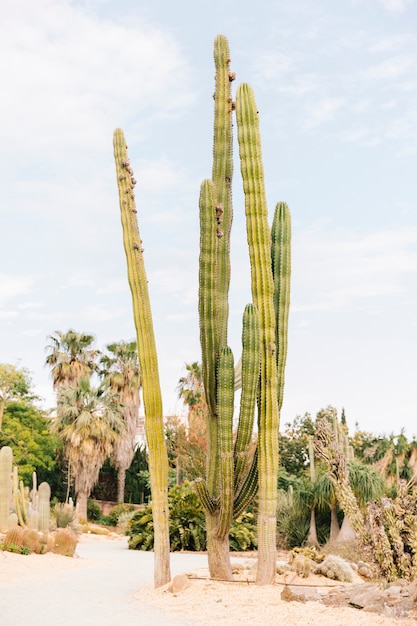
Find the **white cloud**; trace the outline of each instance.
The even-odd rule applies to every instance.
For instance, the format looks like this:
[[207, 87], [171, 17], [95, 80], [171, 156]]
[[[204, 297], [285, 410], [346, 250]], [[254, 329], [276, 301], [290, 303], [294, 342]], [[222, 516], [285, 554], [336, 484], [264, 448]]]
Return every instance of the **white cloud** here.
[[146, 125], [147, 120], [158, 112], [167, 114], [189, 103], [192, 96], [189, 86], [190, 71], [177, 44], [164, 30], [149, 26], [144, 19], [136, 18], [112, 21], [97, 16], [71, 4], [49, 0], [17, 0], [3, 11], [0, 27], [0, 69], [4, 83], [8, 85], [0, 101], [0, 115], [9, 122], [2, 125], [0, 136], [10, 147], [11, 153], [25, 148], [25, 153], [38, 154], [42, 148], [50, 148], [51, 166], [57, 154], [85, 145], [91, 145], [101, 129], [123, 123], [134, 114]]
[[397, 79], [407, 74], [414, 64], [414, 60], [412, 56], [407, 56], [399, 55], [387, 59], [377, 64], [370, 67], [363, 72], [364, 77], [368, 79], [382, 81], [388, 81]]
[[316, 104], [310, 106], [307, 112], [308, 117], [306, 121], [306, 126], [311, 127], [315, 127], [325, 122], [333, 120], [337, 112], [344, 106], [344, 102], [342, 98], [325, 98]]
[[[379, 306], [379, 299], [404, 293], [409, 287], [410, 277], [417, 275], [417, 227], [372, 233], [367, 235], [348, 234], [340, 235], [325, 232], [320, 229], [302, 233], [295, 237], [293, 253], [294, 280], [302, 283], [305, 290], [302, 301], [293, 301], [293, 311], [345, 311], [362, 309], [375, 310], [375, 306]], [[383, 306], [388, 306], [387, 301]]]
[[16, 276], [4, 274], [0, 274], [0, 305], [4, 304], [5, 302], [14, 298], [20, 296], [33, 292], [35, 284], [37, 283], [37, 278], [29, 275], [24, 276], [22, 275], [16, 275]]
[[0, 309], [0, 319], [9, 319], [14, 318], [18, 316], [18, 313], [15, 311], [1, 311]]
[[405, 11], [405, 10], [409, 4], [409, 1], [405, 0], [380, 0], [381, 3], [384, 8], [390, 12], [394, 12], [396, 13]]

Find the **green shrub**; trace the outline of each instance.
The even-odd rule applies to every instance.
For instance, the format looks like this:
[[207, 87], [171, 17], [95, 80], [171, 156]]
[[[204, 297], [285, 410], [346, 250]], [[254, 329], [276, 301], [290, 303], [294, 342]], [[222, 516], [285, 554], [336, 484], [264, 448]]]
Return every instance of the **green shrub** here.
[[[169, 527], [171, 552], [185, 550], [196, 551], [205, 550], [206, 546], [205, 527], [205, 519], [204, 512], [191, 483], [186, 482], [182, 485], [173, 487], [170, 491], [168, 498], [170, 510], [170, 520]], [[143, 509], [136, 512], [133, 516], [128, 525], [127, 535], [129, 535], [129, 549], [152, 550], [154, 543], [154, 529], [152, 515], [152, 502]]]
[[119, 518], [122, 514], [129, 513], [135, 510], [135, 506], [131, 504], [125, 503], [119, 503], [112, 508], [109, 513], [108, 516], [110, 524], [116, 526], [119, 520]]
[[257, 532], [255, 516], [252, 512], [245, 512], [234, 521], [231, 527], [229, 536], [230, 550], [233, 551], [247, 551], [256, 549], [257, 545]]
[[76, 508], [72, 502], [72, 501], [64, 503], [56, 503], [51, 512], [51, 515], [55, 523], [56, 528], [70, 528], [75, 534], [79, 535], [83, 532], [81, 526], [79, 522]]
[[101, 517], [102, 513], [99, 505], [91, 499], [88, 499], [87, 506], [87, 519], [90, 521], [96, 521]]
[[[171, 551], [202, 551], [206, 550], [206, 532], [204, 511], [191, 482], [186, 481], [181, 485], [170, 489], [168, 498], [170, 510], [170, 520], [169, 527]], [[154, 546], [154, 528], [152, 514], [152, 503], [149, 503], [144, 509], [136, 511], [128, 523], [128, 528], [126, 533], [129, 537], [129, 549], [152, 550]], [[256, 548], [256, 526], [253, 513], [245, 512], [233, 523], [230, 533], [230, 549], [237, 551], [250, 550]]]

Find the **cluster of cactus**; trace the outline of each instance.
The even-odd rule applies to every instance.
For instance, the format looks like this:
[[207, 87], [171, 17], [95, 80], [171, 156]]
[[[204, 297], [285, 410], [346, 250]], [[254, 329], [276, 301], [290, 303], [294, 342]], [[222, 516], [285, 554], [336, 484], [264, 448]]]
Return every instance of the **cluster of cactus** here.
[[366, 515], [369, 539], [369, 543], [381, 574], [389, 581], [401, 578], [413, 580], [417, 577], [417, 488], [413, 485], [404, 481], [399, 481], [397, 494], [395, 498], [382, 497], [380, 502], [375, 501], [368, 503]]
[[361, 538], [364, 543], [367, 543], [368, 539], [364, 516], [360, 508], [349, 481], [349, 470], [348, 461], [350, 454], [350, 449], [347, 443], [347, 437], [337, 420], [330, 422], [327, 417], [323, 417], [317, 423], [314, 444], [314, 448], [318, 457], [324, 461], [329, 471], [329, 475], [333, 483], [337, 499], [344, 513], [348, 518], [351, 525], [356, 534]]
[[348, 518], [357, 536], [374, 562], [380, 575], [389, 581], [400, 578], [413, 580], [417, 575], [417, 489], [413, 484], [399, 481], [397, 487], [398, 493], [394, 499], [383, 495], [380, 500], [373, 500], [367, 503], [366, 509], [363, 513], [349, 484], [348, 458], [350, 454], [344, 434], [326, 418], [321, 418], [316, 427], [315, 450], [319, 457], [326, 462], [341, 507]]
[[17, 465], [13, 467], [13, 453], [11, 447], [5, 446], [0, 449], [0, 532], [5, 532], [10, 528], [18, 524], [22, 527], [27, 527], [44, 532], [48, 532], [50, 521], [50, 500], [51, 492], [49, 484], [44, 482], [37, 486], [37, 477], [34, 471], [33, 476], [33, 483], [31, 491], [19, 478]]
[[[31, 490], [19, 480], [17, 467], [13, 465], [13, 453], [11, 447], [5, 446], [0, 449], [0, 532], [5, 534], [3, 542], [3, 550], [18, 552], [22, 554], [36, 553], [43, 554], [50, 551], [68, 556], [73, 556], [77, 542], [77, 536], [70, 527], [58, 528], [54, 532], [50, 532], [51, 521], [50, 500], [51, 492], [49, 484], [43, 481], [38, 487], [36, 472], [33, 473], [33, 482]], [[61, 505], [67, 512], [66, 518], [70, 518], [68, 526], [76, 524], [76, 511], [72, 504]]]
[[[258, 538], [258, 584], [272, 583], [275, 572], [275, 551], [278, 457], [278, 442], [279, 412], [282, 404], [287, 344], [290, 272], [290, 214], [285, 202], [277, 205], [271, 230], [269, 225], [264, 181], [258, 113], [252, 89], [247, 83], [238, 86], [235, 104], [232, 99], [231, 84], [236, 76], [229, 70], [230, 58], [228, 41], [222, 34], [215, 38], [214, 55], [216, 74], [212, 179], [203, 181], [200, 191], [199, 313], [203, 379], [208, 410], [208, 466], [206, 480], [202, 478], [195, 483], [206, 513], [209, 567], [212, 578], [231, 579], [231, 569], [228, 554], [228, 534], [232, 523], [259, 489]], [[227, 344], [228, 322], [228, 295], [230, 279], [230, 235], [232, 220], [232, 204], [231, 195], [233, 168], [232, 151], [232, 112], [236, 110], [241, 171], [245, 196], [246, 225], [251, 271], [252, 303], [247, 306], [243, 314], [242, 355], [239, 376], [242, 389], [237, 436], [233, 444], [234, 376], [234, 357]], [[256, 406], [258, 410], [258, 444], [254, 457], [250, 457]]]

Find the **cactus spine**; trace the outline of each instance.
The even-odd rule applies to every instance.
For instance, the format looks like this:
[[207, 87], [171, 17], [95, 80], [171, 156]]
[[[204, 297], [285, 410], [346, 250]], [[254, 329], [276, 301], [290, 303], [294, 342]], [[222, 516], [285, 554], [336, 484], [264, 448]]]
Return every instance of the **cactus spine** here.
[[12, 476], [13, 454], [12, 449], [8, 446], [3, 446], [0, 450], [0, 532], [6, 532], [8, 528], [10, 509], [12, 494]]
[[127, 262], [128, 278], [132, 296], [134, 318], [137, 336], [138, 353], [141, 371], [146, 433], [149, 450], [149, 460], [153, 511], [155, 531], [155, 563], [154, 580], [156, 588], [170, 581], [168, 498], [168, 461], [164, 431], [162, 405], [156, 347], [142, 246], [136, 216], [136, 209], [134, 195], [134, 187], [136, 183], [127, 153], [125, 138], [121, 129], [116, 129], [114, 133], [114, 149], [124, 246]]
[[[247, 306], [243, 317], [242, 356], [235, 382], [233, 374], [233, 356], [227, 346], [228, 294], [230, 278], [230, 233], [232, 218], [231, 188], [232, 178], [232, 110], [231, 83], [235, 76], [229, 71], [230, 55], [227, 39], [219, 34], [214, 43], [216, 78], [212, 180], [203, 181], [200, 191], [199, 313], [204, 387], [209, 410], [208, 425], [208, 459], [207, 482], [199, 480], [196, 486], [206, 511], [210, 576], [217, 578], [231, 578], [231, 572], [228, 560], [228, 536], [231, 522], [245, 507], [256, 492], [258, 469], [260, 492], [258, 583], [272, 582], [275, 570], [276, 485], [278, 469], [278, 453], [279, 397], [281, 403], [286, 353], [289, 298], [290, 238], [288, 207], [282, 203], [277, 206], [272, 231], [269, 227], [264, 185], [258, 118], [253, 94], [248, 84], [238, 87], [236, 106], [241, 167], [245, 197], [247, 232], [251, 267], [253, 304]], [[234, 448], [231, 443], [233, 418], [233, 391], [241, 385], [242, 389], [238, 428]], [[258, 448], [252, 458], [250, 451], [257, 398], [259, 427]]]

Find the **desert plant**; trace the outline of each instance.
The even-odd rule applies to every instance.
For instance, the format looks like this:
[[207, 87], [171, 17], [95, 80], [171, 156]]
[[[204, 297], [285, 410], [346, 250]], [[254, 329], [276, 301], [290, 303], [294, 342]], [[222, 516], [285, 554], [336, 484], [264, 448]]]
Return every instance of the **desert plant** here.
[[[287, 343], [290, 261], [290, 220], [288, 208], [283, 202], [277, 205], [271, 232], [268, 222], [257, 108], [251, 87], [244, 84], [239, 86], [236, 97], [236, 114], [250, 261], [253, 304], [247, 306], [244, 313], [242, 341], [242, 396], [237, 437], [234, 447], [232, 441], [234, 370], [234, 359], [227, 342], [228, 310], [228, 294], [230, 278], [230, 233], [232, 218], [231, 188], [233, 168], [232, 155], [232, 110], [231, 83], [235, 75], [229, 71], [230, 57], [228, 40], [220, 34], [215, 40], [214, 49], [216, 77], [212, 179], [203, 181], [200, 191], [200, 231], [199, 308], [203, 379], [208, 411], [208, 466], [206, 480], [195, 483], [206, 512], [209, 567], [212, 578], [230, 579], [232, 575], [229, 554], [229, 533], [232, 520], [240, 514], [254, 495], [259, 474], [258, 552], [257, 583], [262, 584], [272, 582], [275, 574], [275, 544], [276, 488], [278, 469], [278, 439], [279, 409], [282, 403]], [[252, 459], [250, 449], [256, 401], [258, 398], [258, 449]]]
[[5, 551], [9, 550], [9, 545], [17, 546], [20, 548], [23, 544], [24, 533], [24, 529], [20, 526], [16, 526], [16, 527], [9, 529], [6, 533], [3, 543], [3, 548]]
[[75, 552], [78, 540], [76, 535], [68, 528], [58, 528], [53, 534], [54, 540], [52, 550], [55, 554], [59, 554], [64, 556], [73, 557]]
[[53, 507], [52, 514], [53, 520], [54, 518], [56, 528], [68, 528], [77, 535], [81, 534], [81, 527], [78, 518], [77, 510], [72, 501], [67, 503], [58, 503]]
[[129, 283], [131, 291], [139, 361], [142, 378], [142, 391], [145, 416], [145, 426], [149, 451], [149, 463], [155, 527], [155, 557], [154, 580], [155, 588], [170, 581], [168, 498], [168, 458], [165, 442], [162, 403], [157, 356], [146, 272], [144, 262], [143, 249], [136, 216], [137, 212], [134, 197], [134, 187], [136, 183], [127, 153], [126, 141], [120, 128], [114, 131], [114, 151], [123, 235], [123, 240], [126, 257]]
[[4, 532], [8, 529], [12, 492], [12, 476], [13, 454], [12, 449], [8, 446], [3, 446], [0, 450], [0, 532]]
[[22, 546], [28, 547], [30, 551], [35, 553], [40, 554], [42, 546], [40, 535], [37, 530], [33, 529], [26, 529], [24, 530]]

